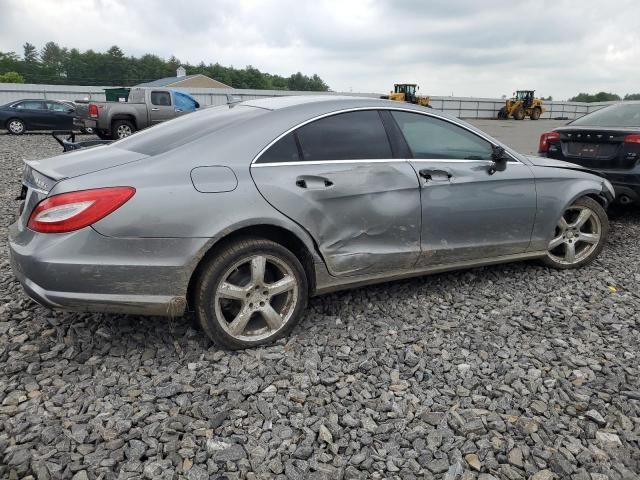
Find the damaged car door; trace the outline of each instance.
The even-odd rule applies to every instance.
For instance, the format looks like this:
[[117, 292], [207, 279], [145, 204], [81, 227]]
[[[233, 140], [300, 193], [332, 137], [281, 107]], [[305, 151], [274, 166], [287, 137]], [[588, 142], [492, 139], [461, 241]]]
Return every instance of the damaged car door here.
[[532, 170], [526, 165], [505, 153], [501, 169], [495, 169], [493, 145], [489, 141], [462, 125], [426, 114], [393, 110], [392, 115], [408, 147], [411, 163], [420, 177], [422, 198], [422, 254], [417, 267], [459, 263], [482, 259], [494, 258], [524, 253], [529, 246], [536, 212], [536, 190]]
[[421, 213], [419, 183], [416, 173], [406, 160], [395, 158], [379, 112], [375, 110], [360, 110], [329, 115], [309, 122], [282, 136], [263, 152], [253, 163], [251, 173], [260, 192], [271, 205], [306, 229], [315, 240], [331, 274], [336, 275], [356, 275], [412, 268], [420, 254]]

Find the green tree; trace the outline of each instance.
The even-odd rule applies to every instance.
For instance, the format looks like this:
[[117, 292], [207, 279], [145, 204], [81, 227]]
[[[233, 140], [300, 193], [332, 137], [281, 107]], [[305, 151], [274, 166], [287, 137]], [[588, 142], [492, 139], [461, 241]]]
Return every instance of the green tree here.
[[26, 42], [23, 46], [23, 52], [24, 50], [23, 57], [24, 61], [28, 63], [36, 63], [38, 60], [38, 53], [36, 48], [32, 43]]
[[0, 83], [24, 83], [24, 79], [19, 73], [12, 71], [10, 71], [3, 74], [0, 74]]
[[635, 93], [637, 94], [627, 94], [624, 96], [624, 100], [640, 100], [640, 93]]
[[580, 93], [574, 97], [570, 98], [569, 101], [582, 102], [586, 102], [590, 103], [594, 102], [617, 101], [621, 100], [620, 96], [616, 94], [602, 91], [595, 94]]

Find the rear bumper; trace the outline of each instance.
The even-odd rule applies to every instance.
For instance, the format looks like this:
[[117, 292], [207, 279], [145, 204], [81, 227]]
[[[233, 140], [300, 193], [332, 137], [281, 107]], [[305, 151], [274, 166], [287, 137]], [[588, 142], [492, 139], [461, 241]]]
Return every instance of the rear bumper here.
[[74, 118], [73, 125], [74, 123], [74, 127], [79, 128], [89, 128], [96, 129], [97, 127], [97, 122], [96, 120], [84, 119]]
[[47, 307], [67, 310], [169, 316], [181, 316], [187, 308], [186, 295], [190, 276], [207, 244], [207, 239], [119, 239], [103, 236], [89, 228], [66, 234], [39, 234], [26, 229], [20, 230], [16, 223], [10, 227], [9, 239], [9, 251], [12, 270], [28, 295], [37, 302]]
[[614, 188], [616, 195], [616, 202], [623, 204], [640, 204], [640, 172], [637, 168], [628, 173], [623, 173], [607, 171], [598, 171], [606, 178], [610, 181]]

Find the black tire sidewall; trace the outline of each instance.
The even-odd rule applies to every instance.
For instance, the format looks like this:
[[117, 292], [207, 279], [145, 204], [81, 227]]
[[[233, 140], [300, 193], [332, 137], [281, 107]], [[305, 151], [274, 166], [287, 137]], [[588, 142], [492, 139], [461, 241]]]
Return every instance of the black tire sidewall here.
[[609, 221], [605, 209], [595, 200], [588, 197], [582, 197], [575, 201], [568, 207], [563, 210], [563, 214], [569, 208], [576, 206], [583, 206], [587, 207], [597, 215], [601, 225], [601, 239], [599, 244], [591, 253], [588, 257], [574, 264], [568, 265], [557, 262], [547, 255], [542, 259], [542, 263], [550, 267], [557, 269], [573, 269], [580, 268], [592, 262], [602, 251], [606, 243], [609, 230]]
[[[198, 322], [210, 339], [218, 346], [229, 349], [242, 349], [270, 343], [288, 334], [300, 320], [308, 302], [308, 281], [304, 268], [296, 256], [286, 248], [269, 240], [254, 238], [246, 238], [234, 242], [220, 249], [215, 255], [203, 268], [196, 283], [195, 302], [195, 311]], [[215, 313], [215, 293], [225, 271], [240, 259], [257, 254], [263, 254], [276, 257], [285, 262], [291, 269], [298, 283], [298, 300], [293, 313], [287, 324], [276, 333], [262, 340], [252, 341], [239, 340], [228, 334], [220, 324]]]

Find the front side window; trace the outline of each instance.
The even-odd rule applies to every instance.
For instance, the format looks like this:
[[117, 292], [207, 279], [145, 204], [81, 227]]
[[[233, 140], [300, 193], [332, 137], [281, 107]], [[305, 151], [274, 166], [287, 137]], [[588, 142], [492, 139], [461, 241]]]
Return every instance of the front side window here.
[[15, 107], [18, 109], [41, 110], [46, 109], [44, 102], [38, 101], [26, 101], [20, 103]]
[[169, 92], [163, 91], [152, 91], [151, 94], [151, 104], [159, 106], [171, 106], [171, 96]]
[[392, 114], [400, 129], [415, 159], [457, 159], [480, 160], [492, 160], [492, 147], [489, 142], [469, 131], [449, 122], [425, 115], [407, 112], [393, 111]]
[[392, 159], [391, 147], [379, 114], [376, 110], [341, 113], [323, 118], [298, 128], [296, 132], [302, 155], [302, 160], [307, 161], [334, 160], [383, 159]]

